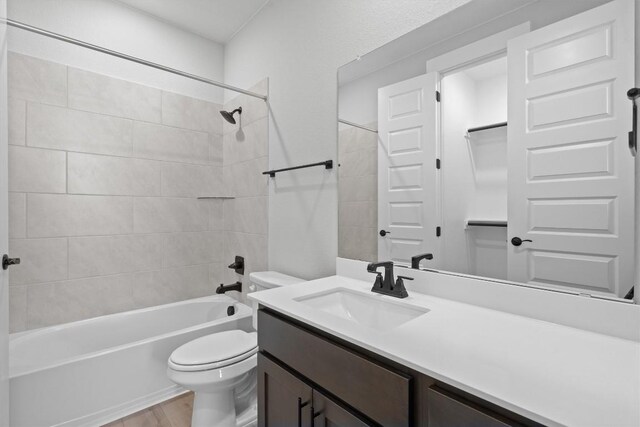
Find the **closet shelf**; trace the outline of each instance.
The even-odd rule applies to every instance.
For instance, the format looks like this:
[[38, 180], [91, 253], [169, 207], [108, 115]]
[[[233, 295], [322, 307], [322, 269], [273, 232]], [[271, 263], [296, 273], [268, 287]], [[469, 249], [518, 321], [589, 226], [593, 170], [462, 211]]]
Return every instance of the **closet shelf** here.
[[198, 200], [213, 200], [217, 199], [221, 200], [234, 199], [236, 198], [233, 196], [200, 196], [202, 197], [197, 197]]
[[467, 227], [507, 227], [507, 221], [505, 220], [468, 220], [467, 223]]
[[471, 133], [483, 131], [497, 128], [506, 127], [508, 126], [508, 122], [499, 122], [501, 123], [497, 123], [478, 127], [470, 128], [466, 132]]

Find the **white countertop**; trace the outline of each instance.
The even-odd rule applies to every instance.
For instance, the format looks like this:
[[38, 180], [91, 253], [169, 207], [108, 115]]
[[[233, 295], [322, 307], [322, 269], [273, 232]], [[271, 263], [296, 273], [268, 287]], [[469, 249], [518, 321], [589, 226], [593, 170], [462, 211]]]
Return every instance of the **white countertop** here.
[[387, 332], [380, 332], [310, 307], [293, 299], [339, 287], [347, 288], [385, 299], [398, 300], [391, 297], [370, 293], [371, 283], [340, 276], [332, 276], [295, 285], [249, 294], [249, 298], [265, 306], [404, 365], [429, 376], [546, 425], [617, 427], [640, 427], [640, 343], [587, 331], [413, 292], [402, 302], [428, 308], [429, 312]]

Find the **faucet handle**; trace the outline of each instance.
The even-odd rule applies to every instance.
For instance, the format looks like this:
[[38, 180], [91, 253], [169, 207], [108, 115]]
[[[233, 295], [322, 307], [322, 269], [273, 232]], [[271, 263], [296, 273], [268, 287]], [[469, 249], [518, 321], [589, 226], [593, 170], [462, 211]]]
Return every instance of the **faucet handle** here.
[[402, 276], [398, 275], [397, 277], [398, 279], [411, 280], [411, 281], [415, 279], [414, 278], [406, 276]]

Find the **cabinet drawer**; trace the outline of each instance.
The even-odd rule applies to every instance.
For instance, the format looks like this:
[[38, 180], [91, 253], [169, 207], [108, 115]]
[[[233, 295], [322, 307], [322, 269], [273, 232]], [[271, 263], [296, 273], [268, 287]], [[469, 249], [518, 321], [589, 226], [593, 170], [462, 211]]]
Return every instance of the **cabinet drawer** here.
[[410, 377], [401, 373], [393, 371], [348, 349], [260, 309], [258, 316], [259, 333], [258, 340], [260, 350], [268, 353], [332, 394], [369, 418], [384, 426], [402, 427], [410, 425]]
[[429, 427], [519, 427], [523, 425], [491, 411], [437, 387], [430, 387], [427, 392], [427, 403], [428, 423]]

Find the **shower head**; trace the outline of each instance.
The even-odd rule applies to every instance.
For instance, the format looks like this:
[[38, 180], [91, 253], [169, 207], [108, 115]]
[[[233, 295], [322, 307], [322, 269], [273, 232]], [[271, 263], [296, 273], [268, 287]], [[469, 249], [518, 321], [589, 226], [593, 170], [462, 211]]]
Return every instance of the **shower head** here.
[[228, 122], [232, 124], [236, 124], [236, 121], [234, 117], [233, 117], [236, 112], [237, 112], [242, 115], [242, 107], [238, 107], [238, 108], [230, 112], [222, 110], [220, 113], [224, 119]]

